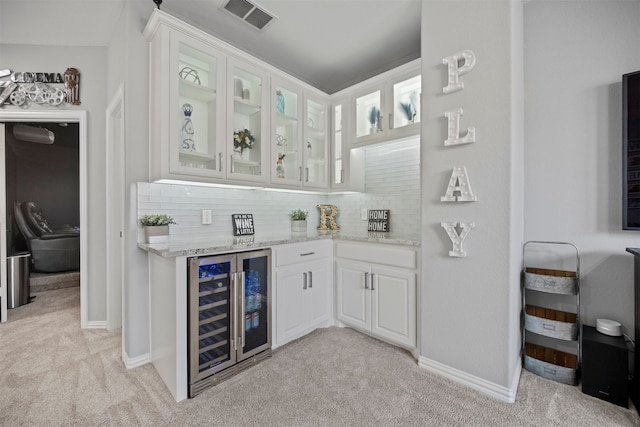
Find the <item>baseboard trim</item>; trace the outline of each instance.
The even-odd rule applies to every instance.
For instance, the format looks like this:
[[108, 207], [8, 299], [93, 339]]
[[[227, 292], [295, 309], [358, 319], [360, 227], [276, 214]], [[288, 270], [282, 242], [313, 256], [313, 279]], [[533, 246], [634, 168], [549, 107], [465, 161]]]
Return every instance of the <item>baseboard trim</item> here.
[[123, 349], [122, 354], [122, 359], [124, 364], [127, 369], [131, 369], [150, 363], [151, 359], [150, 358], [150, 353], [148, 353], [132, 358], [131, 359]]
[[87, 324], [86, 328], [89, 329], [105, 329], [107, 328], [106, 321], [88, 321]]
[[519, 382], [521, 367], [521, 363], [517, 364], [513, 382], [509, 388], [499, 385], [443, 364], [420, 355], [418, 362], [419, 367], [441, 376], [445, 377], [455, 382], [462, 384], [501, 401], [509, 403], [514, 403]]

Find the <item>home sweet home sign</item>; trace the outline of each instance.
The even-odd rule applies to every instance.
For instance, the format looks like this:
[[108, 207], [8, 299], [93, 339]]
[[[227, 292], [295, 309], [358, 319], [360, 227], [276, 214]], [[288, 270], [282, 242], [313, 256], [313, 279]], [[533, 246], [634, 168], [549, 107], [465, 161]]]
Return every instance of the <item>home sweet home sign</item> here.
[[[475, 54], [469, 50], [465, 50], [444, 58], [443, 64], [447, 65], [448, 77], [448, 85], [442, 89], [445, 94], [450, 94], [464, 89], [464, 83], [460, 80], [460, 76], [469, 72], [474, 68], [476, 61]], [[465, 166], [455, 166], [452, 173], [444, 196], [441, 197], [441, 202], [476, 202], [477, 198], [472, 191], [470, 180]], [[443, 142], [446, 147], [475, 143], [476, 139], [475, 127], [468, 127], [465, 133], [461, 135], [460, 122], [464, 110], [460, 107], [448, 110], [444, 114], [447, 120], [447, 139]], [[463, 244], [466, 237], [475, 226], [475, 221], [449, 221], [440, 223], [451, 240], [453, 247], [448, 256], [463, 258], [467, 256]]]

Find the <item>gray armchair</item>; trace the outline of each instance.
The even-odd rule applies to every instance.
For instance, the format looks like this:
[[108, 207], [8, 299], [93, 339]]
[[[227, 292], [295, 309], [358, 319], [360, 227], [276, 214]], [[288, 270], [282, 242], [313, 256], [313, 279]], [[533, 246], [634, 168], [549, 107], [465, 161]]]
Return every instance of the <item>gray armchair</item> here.
[[17, 226], [25, 239], [31, 256], [33, 271], [48, 273], [79, 270], [80, 264], [80, 231], [68, 225], [53, 226], [49, 225], [41, 210], [35, 202], [15, 202], [14, 207], [14, 213]]

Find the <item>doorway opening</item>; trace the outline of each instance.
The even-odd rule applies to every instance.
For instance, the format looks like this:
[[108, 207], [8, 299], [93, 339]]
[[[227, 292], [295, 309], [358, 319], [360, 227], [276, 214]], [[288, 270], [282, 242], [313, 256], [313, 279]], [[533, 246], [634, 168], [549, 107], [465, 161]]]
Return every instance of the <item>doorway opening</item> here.
[[[88, 323], [86, 278], [88, 274], [86, 254], [87, 241], [86, 172], [86, 111], [68, 111], [64, 112], [0, 112], [0, 129], [4, 128], [3, 133], [3, 168], [4, 184], [0, 189], [4, 208], [2, 213], [4, 230], [1, 261], [3, 282], [7, 280], [7, 263], [3, 259], [20, 254], [28, 254], [30, 267], [29, 272], [32, 285], [31, 293], [75, 287], [80, 300], [80, 324], [82, 328], [93, 327]], [[35, 240], [39, 232], [47, 234], [41, 239]]]
[[7, 215], [6, 249], [8, 258], [27, 255], [30, 262], [30, 291], [35, 293], [79, 285], [80, 276], [79, 205], [79, 143], [77, 123], [51, 123], [25, 122], [5, 124], [5, 180]]

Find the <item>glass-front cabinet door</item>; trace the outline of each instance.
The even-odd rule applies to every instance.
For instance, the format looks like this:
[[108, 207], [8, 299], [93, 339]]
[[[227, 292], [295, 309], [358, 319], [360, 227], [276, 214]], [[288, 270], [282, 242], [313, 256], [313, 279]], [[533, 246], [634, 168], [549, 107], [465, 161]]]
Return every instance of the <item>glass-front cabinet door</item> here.
[[328, 134], [327, 130], [328, 120], [328, 104], [311, 98], [307, 96], [305, 100], [306, 123], [304, 124], [303, 153], [304, 164], [303, 177], [303, 185], [308, 187], [323, 188], [328, 188]]
[[390, 128], [393, 132], [420, 122], [421, 75], [417, 74], [410, 77], [402, 77], [394, 81], [392, 81], [390, 85], [392, 105], [392, 114], [390, 122]]
[[235, 312], [233, 279], [236, 268], [234, 255], [224, 255], [220, 256], [189, 259], [189, 275], [190, 279], [189, 288], [189, 368], [191, 384], [233, 365], [236, 361], [234, 326]]
[[380, 88], [365, 90], [355, 95], [354, 100], [355, 110], [354, 119], [355, 143], [362, 143], [379, 138], [386, 129], [383, 121], [386, 116], [384, 109], [384, 87]]
[[241, 361], [271, 347], [272, 339], [271, 310], [271, 295], [270, 276], [271, 254], [270, 250], [264, 250], [237, 254], [242, 279], [238, 285], [238, 299], [241, 304], [238, 321], [239, 331], [238, 355], [237, 360]]
[[331, 184], [333, 189], [342, 189], [345, 185], [345, 163], [346, 159], [345, 152], [345, 134], [344, 130], [346, 129], [345, 110], [346, 103], [344, 102], [338, 102], [333, 104], [332, 109], [333, 120], [332, 121], [333, 142], [332, 159]]
[[224, 60], [222, 54], [204, 44], [174, 32], [171, 36], [171, 71], [175, 77], [170, 80], [171, 89], [170, 136], [168, 143], [170, 173], [200, 176], [219, 177], [224, 176], [223, 161], [225, 150], [224, 137]]
[[274, 79], [272, 86], [272, 144], [270, 169], [271, 167], [271, 182], [277, 184], [299, 186], [302, 178], [302, 154], [300, 150], [301, 144], [301, 127], [302, 97], [300, 92]]
[[228, 169], [227, 178], [252, 181], [264, 181], [266, 175], [264, 166], [268, 153], [268, 140], [267, 129], [268, 121], [266, 103], [268, 97], [267, 76], [262, 70], [229, 59], [227, 86], [229, 93], [227, 115], [228, 121], [227, 148]]

